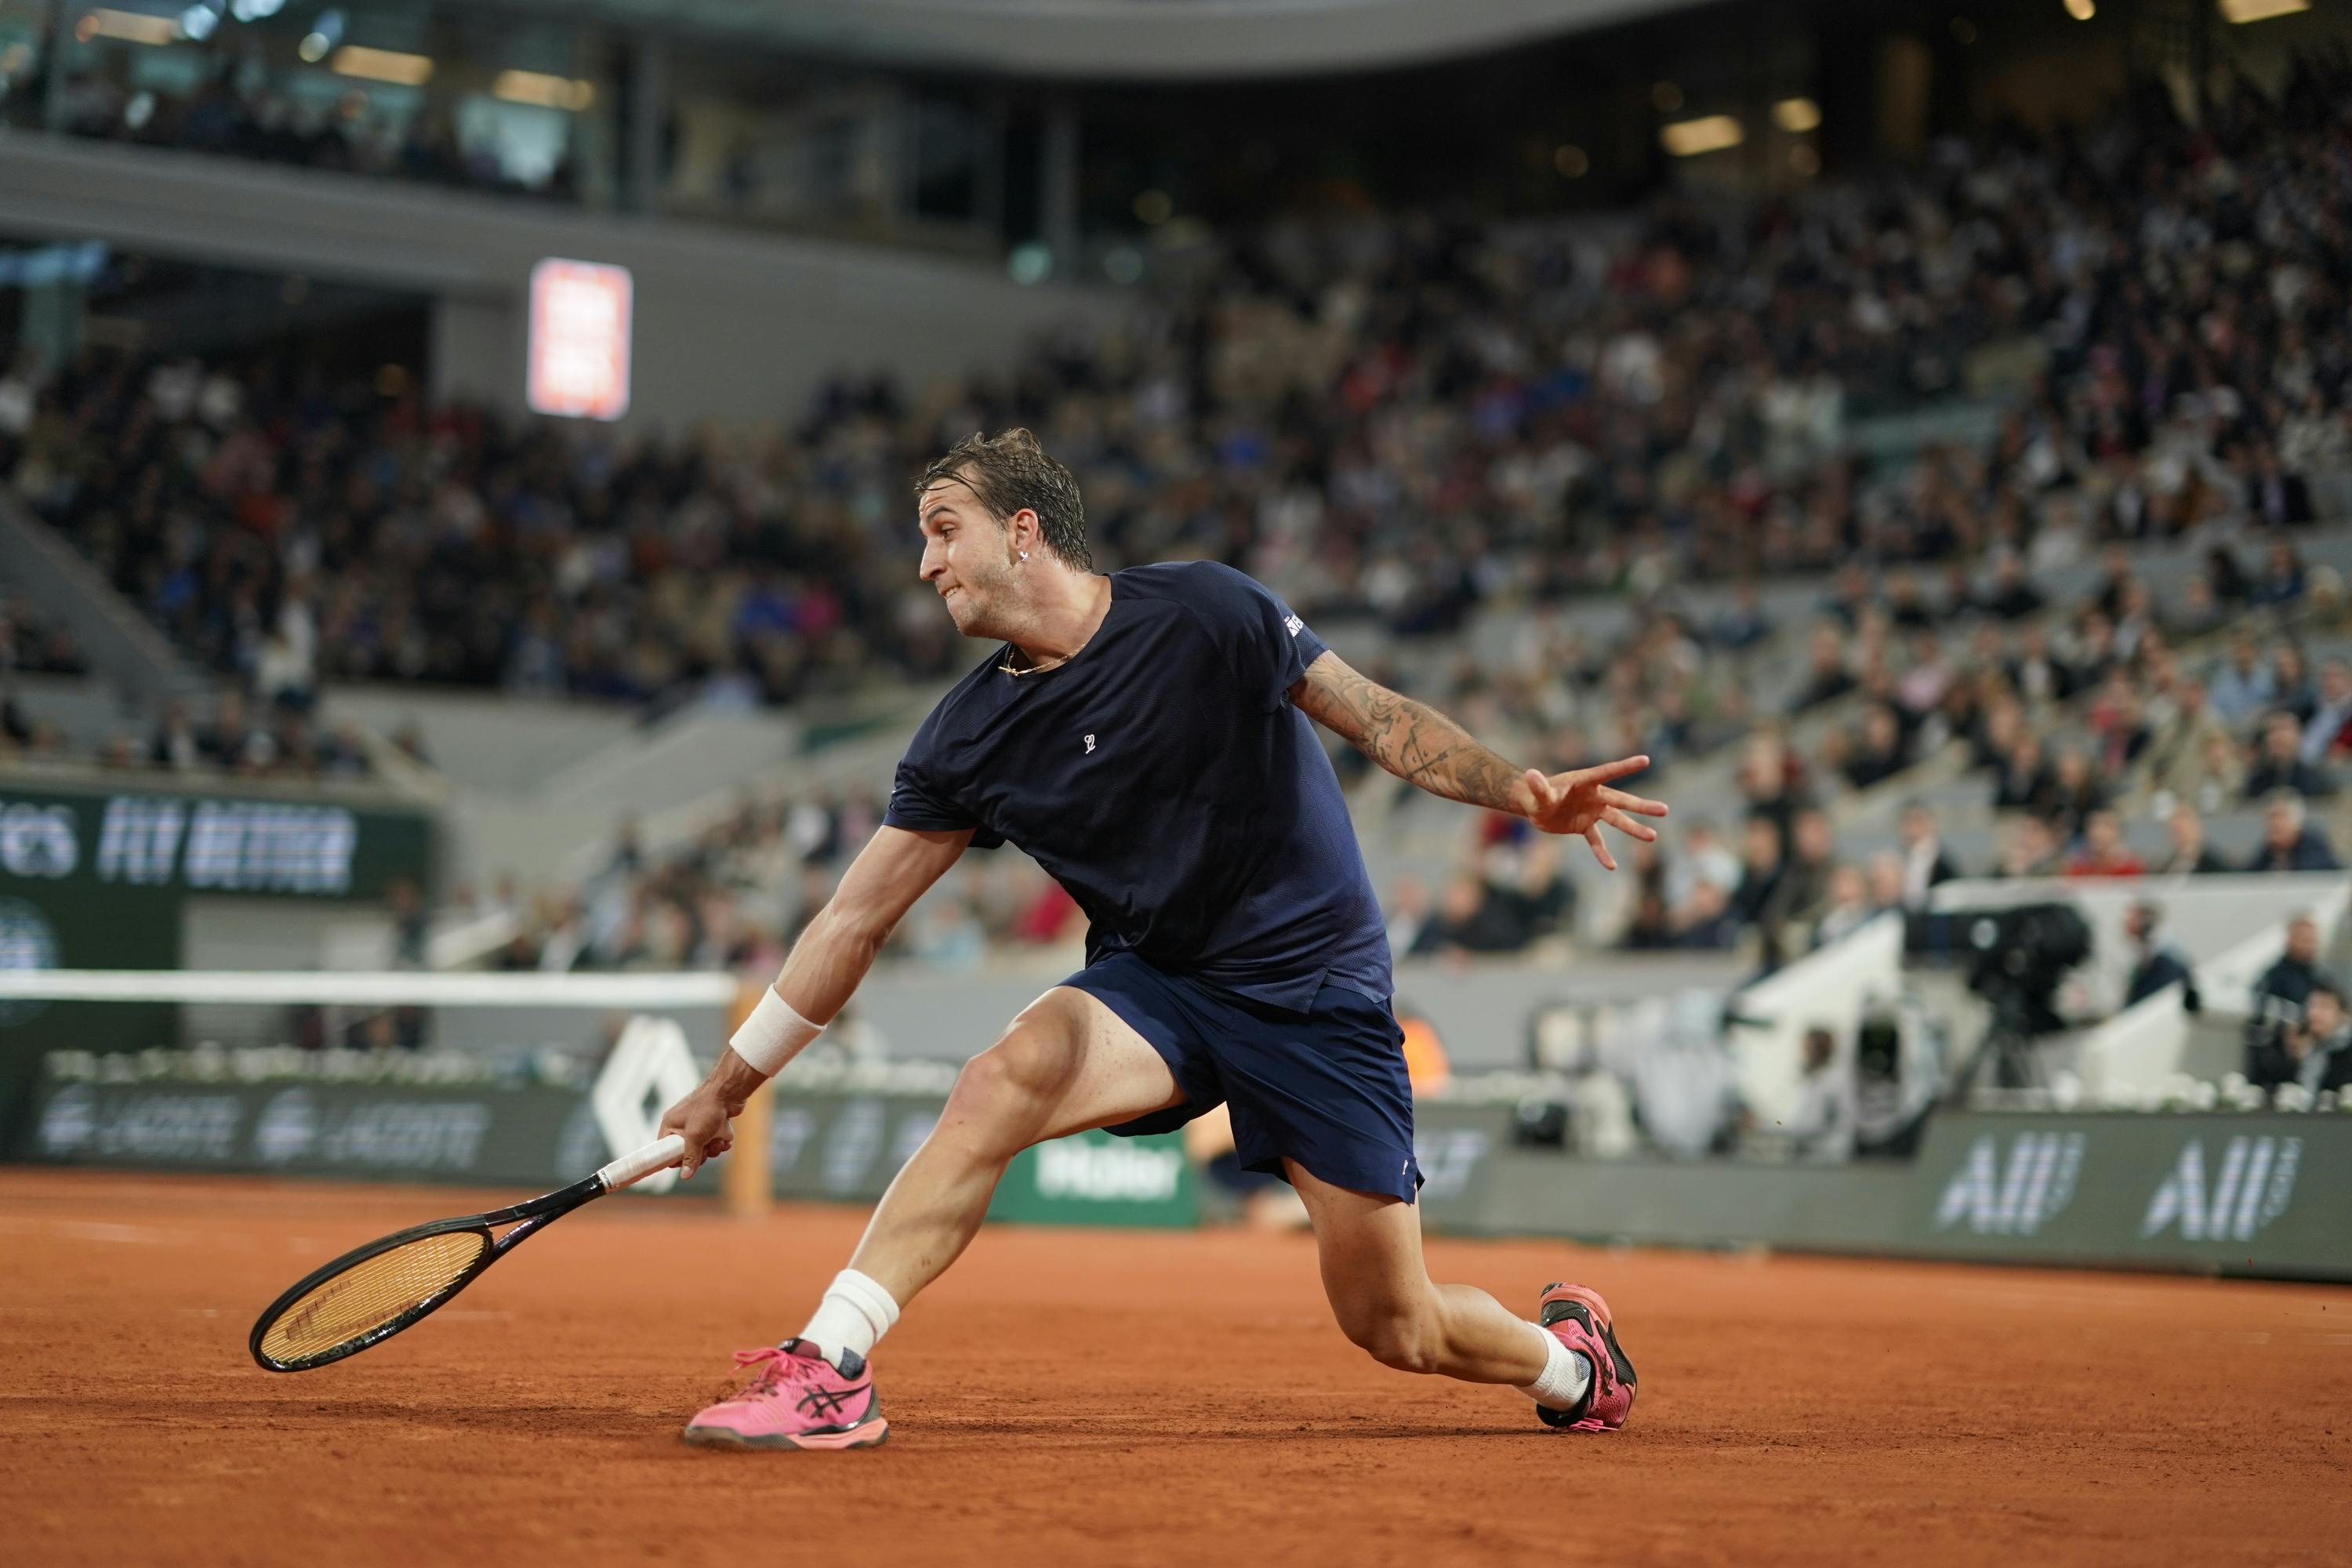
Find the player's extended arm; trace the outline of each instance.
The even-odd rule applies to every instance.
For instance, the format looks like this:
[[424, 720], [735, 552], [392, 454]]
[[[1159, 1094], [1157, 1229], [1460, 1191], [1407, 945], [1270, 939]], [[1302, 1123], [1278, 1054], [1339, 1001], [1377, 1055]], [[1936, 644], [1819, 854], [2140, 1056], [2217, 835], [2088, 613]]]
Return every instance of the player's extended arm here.
[[[797, 939], [772, 988], [800, 1016], [819, 1024], [830, 1021], [849, 1000], [904, 913], [956, 862], [972, 837], [972, 829], [929, 833], [884, 826], [857, 855], [834, 894]], [[689, 1151], [680, 1165], [685, 1175], [732, 1144], [727, 1123], [768, 1077], [729, 1047], [700, 1086], [665, 1114], [659, 1132], [683, 1132]]]
[[1513, 764], [1483, 745], [1446, 715], [1367, 679], [1328, 650], [1318, 655], [1289, 694], [1295, 705], [1354, 745], [1389, 773], [1438, 796], [1525, 817], [1544, 832], [1583, 837], [1604, 868], [1617, 868], [1599, 830], [1603, 824], [1637, 839], [1654, 842], [1657, 832], [1634, 817], [1667, 816], [1667, 805], [1611, 787], [1612, 782], [1648, 766], [1647, 756], [1636, 756], [1553, 775]]

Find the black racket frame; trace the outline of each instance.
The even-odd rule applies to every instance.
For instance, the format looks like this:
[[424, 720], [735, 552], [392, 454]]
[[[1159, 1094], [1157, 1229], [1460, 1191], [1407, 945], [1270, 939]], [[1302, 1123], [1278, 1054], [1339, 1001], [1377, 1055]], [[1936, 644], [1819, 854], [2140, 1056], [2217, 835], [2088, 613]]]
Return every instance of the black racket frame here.
[[[317, 1369], [363, 1351], [409, 1328], [451, 1300], [522, 1239], [608, 1191], [602, 1171], [560, 1190], [511, 1207], [426, 1223], [382, 1237], [327, 1262], [291, 1285], [264, 1310], [251, 1330], [247, 1348], [257, 1364], [270, 1372], [289, 1373]], [[268, 1331], [292, 1305], [320, 1284], [372, 1258], [425, 1238], [463, 1232], [477, 1232], [489, 1240], [473, 1264], [446, 1288], [385, 1323], [322, 1352], [287, 1362], [264, 1352], [261, 1344]], [[502, 1237], [490, 1237], [493, 1226], [520, 1222]]]

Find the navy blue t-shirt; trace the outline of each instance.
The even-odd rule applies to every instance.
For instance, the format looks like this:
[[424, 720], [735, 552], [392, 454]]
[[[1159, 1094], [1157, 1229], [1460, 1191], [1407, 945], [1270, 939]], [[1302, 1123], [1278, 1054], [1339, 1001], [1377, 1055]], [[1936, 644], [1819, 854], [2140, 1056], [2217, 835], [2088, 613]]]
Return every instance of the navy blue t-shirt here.
[[1326, 646], [1275, 595], [1244, 574], [1214, 562], [1140, 565], [1110, 575], [1111, 601], [1097, 634], [1066, 663], [1032, 673], [1008, 673], [1019, 655], [1002, 647], [945, 696], [920, 727], [899, 764], [885, 823], [915, 831], [973, 829], [976, 847], [1013, 842], [1062, 884], [1090, 920], [1087, 960], [1129, 950], [1159, 967], [1302, 1013], [1326, 980], [1386, 1001], [1393, 989], [1384, 926], [1335, 773], [1307, 720], [1286, 695]]

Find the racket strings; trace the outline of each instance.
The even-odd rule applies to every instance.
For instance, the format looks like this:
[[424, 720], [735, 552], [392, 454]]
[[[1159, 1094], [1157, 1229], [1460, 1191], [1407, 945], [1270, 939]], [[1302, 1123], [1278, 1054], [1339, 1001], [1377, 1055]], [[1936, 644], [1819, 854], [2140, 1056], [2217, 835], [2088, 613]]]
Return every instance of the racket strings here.
[[436, 1299], [466, 1275], [491, 1243], [483, 1232], [465, 1230], [427, 1237], [372, 1255], [318, 1285], [289, 1306], [264, 1334], [260, 1349], [278, 1362], [297, 1362], [364, 1337]]

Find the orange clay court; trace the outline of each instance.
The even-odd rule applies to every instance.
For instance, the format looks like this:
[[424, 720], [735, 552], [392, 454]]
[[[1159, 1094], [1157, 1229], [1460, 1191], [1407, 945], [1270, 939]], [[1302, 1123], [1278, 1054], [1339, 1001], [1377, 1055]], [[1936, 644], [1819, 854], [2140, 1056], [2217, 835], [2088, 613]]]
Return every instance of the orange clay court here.
[[0, 1434], [0, 1513], [11, 1563], [1669, 1563], [2344, 1562], [2352, 1551], [2352, 1292], [2176, 1278], [1580, 1248], [1550, 1242], [1432, 1241], [1433, 1268], [1518, 1302], [1561, 1273], [1608, 1294], [1643, 1377], [1640, 1406], [1622, 1435], [1549, 1434], [1517, 1395], [1381, 1371], [1328, 1324], [1308, 1238], [1244, 1232], [1149, 1234], [993, 1227], [910, 1312], [878, 1362], [893, 1435], [881, 1449], [836, 1455], [710, 1452], [680, 1445], [678, 1426], [721, 1382], [730, 1350], [788, 1331], [845, 1254], [865, 1217], [856, 1208], [790, 1208], [747, 1226], [695, 1205], [624, 1201], [596, 1205], [535, 1237], [431, 1321], [351, 1362], [300, 1375], [260, 1372], [244, 1344], [257, 1308], [313, 1263], [391, 1227], [512, 1199], [505, 1193], [0, 1172], [0, 1310], [9, 1365]]

